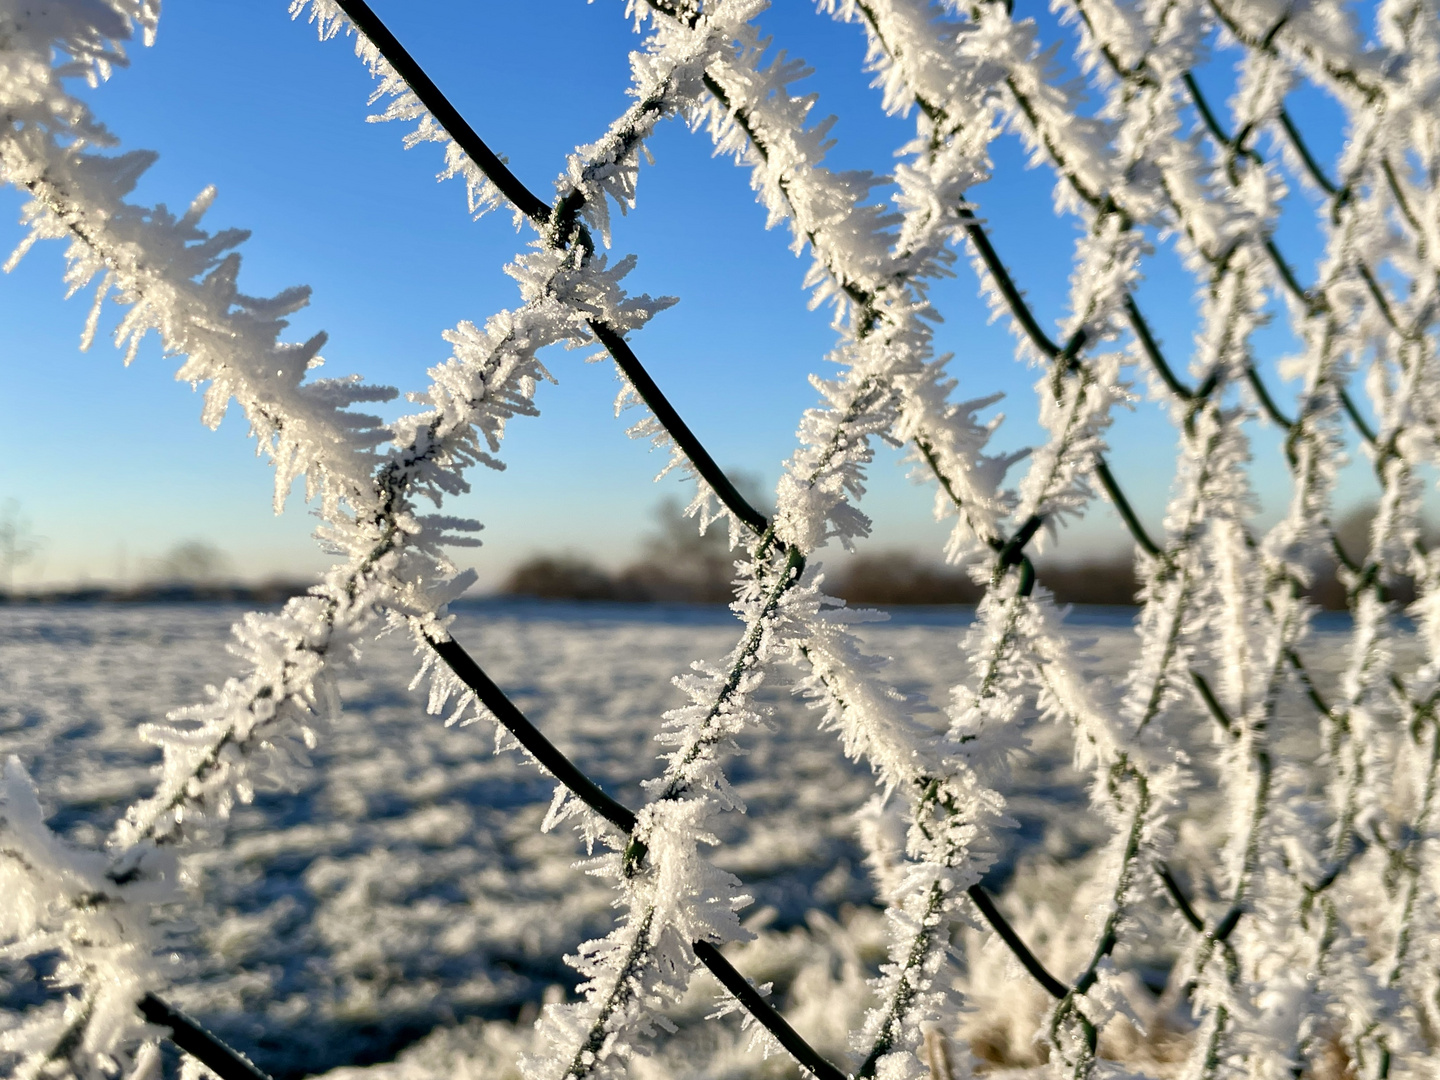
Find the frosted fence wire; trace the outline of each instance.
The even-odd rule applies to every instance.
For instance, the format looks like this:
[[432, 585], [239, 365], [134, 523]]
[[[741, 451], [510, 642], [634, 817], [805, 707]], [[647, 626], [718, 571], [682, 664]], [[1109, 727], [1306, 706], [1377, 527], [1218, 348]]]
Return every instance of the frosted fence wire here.
[[[1397, 177], [1389, 159], [1366, 162], [1370, 143], [1434, 146], [1424, 111], [1413, 103], [1425, 93], [1424, 59], [1434, 60], [1426, 11], [1407, 19], [1401, 5], [1382, 5], [1380, 16], [1398, 28], [1380, 49], [1389, 51], [1389, 69], [1346, 37], [1334, 11], [1322, 6], [1279, 14], [1255, 32], [1225, 9], [1168, 4], [1163, 17], [1147, 27], [1143, 12], [1096, 7], [1074, 9], [1089, 31], [1097, 35], [1092, 73], [1101, 85], [1108, 81], [1096, 53], [1121, 76], [1109, 84], [1116, 89], [1115, 126], [1055, 123], [1072, 111], [1062, 93], [1047, 80], [1043, 61], [1027, 41], [1030, 29], [996, 5], [970, 9], [957, 39], [988, 34], [993, 48], [975, 53], [975, 63], [1012, 93], [1017, 111], [999, 118], [1016, 125], [1051, 156], [1066, 163], [1104, 160], [1085, 141], [1098, 131], [1131, 149], [1127, 172], [1144, 180], [1159, 175], [1184, 237], [1193, 244], [1197, 269], [1221, 259], [1225, 265], [1212, 292], [1214, 329], [1205, 337], [1193, 378], [1208, 389], [1198, 413], [1182, 395], [1175, 412], [1194, 463], [1181, 469], [1189, 483], [1177, 492], [1161, 555], [1143, 557], [1152, 577], [1140, 623], [1148, 637], [1130, 692], [1136, 705], [1124, 712], [1133, 726], [1154, 735], [1151, 747], [1111, 721], [1103, 702], [1096, 704], [1056, 640], [1043, 593], [1030, 593], [1002, 563], [992, 577], [997, 590], [981, 607], [982, 620], [970, 643], [977, 681], [957, 688], [952, 739], [969, 745], [981, 733], [988, 759], [971, 747], [952, 766], [982, 785], [966, 797], [982, 796], [958, 814], [962, 820], [983, 805], [998, 805], [980, 790], [1005, 777], [993, 771], [1003, 760], [1036, 702], [1053, 714], [1080, 721], [1081, 739], [1097, 764], [1101, 790], [1119, 773], [1128, 789], [1101, 798], [1100, 812], [1114, 814], [1117, 828], [1105, 927], [1087, 970], [1096, 976], [1062, 1004], [1050, 1027], [1057, 1055], [1081, 1075], [1096, 1067], [1091, 1033], [1115, 1005], [1107, 959], [1115, 938], [1151, 887], [1143, 863], [1165, 853], [1165, 791], [1153, 787], [1174, 788], [1178, 775], [1166, 760], [1175, 746], [1163, 718], [1190, 702], [1206, 672], [1189, 672], [1190, 661], [1216, 642], [1223, 664], [1208, 673], [1221, 715], [1227, 717], [1239, 741], [1225, 745], [1223, 779], [1234, 788], [1236, 807], [1251, 809], [1234, 823], [1226, 888], [1234, 890], [1233, 910], [1247, 912], [1223, 978], [1204, 945], [1194, 961], [1200, 975], [1205, 1037], [1197, 1041], [1196, 1068], [1208, 1075], [1235, 1059], [1282, 1072], [1297, 1055], [1311, 1052], [1318, 1037], [1337, 1038], [1355, 1058], [1387, 1069], [1392, 1050], [1415, 1038], [1405, 1007], [1384, 1009], [1385, 998], [1367, 974], [1363, 938], [1346, 930], [1345, 913], [1331, 904], [1329, 887], [1318, 900], [1298, 884], [1305, 870], [1315, 869], [1310, 881], [1333, 884], [1341, 873], [1385, 887], [1383, 868], [1375, 867], [1377, 845], [1359, 846], [1354, 838], [1360, 822], [1394, 812], [1382, 787], [1386, 752], [1402, 758], [1410, 752], [1402, 728], [1393, 749], [1375, 754], [1377, 740], [1367, 737], [1398, 695], [1400, 708], [1422, 729], [1432, 721], [1427, 670], [1408, 686], [1390, 679], [1385, 608], [1366, 580], [1355, 591], [1357, 649], [1342, 701], [1330, 714], [1327, 738], [1335, 771], [1336, 825], [1327, 843], [1314, 824], [1286, 808], [1297, 800], [1274, 799], [1275, 765], [1266, 734], [1281, 692], [1304, 674], [1296, 649], [1305, 639], [1307, 616], [1295, 589], [1308, 570], [1306, 557], [1329, 542], [1328, 501], [1339, 444], [1336, 432], [1349, 368], [1376, 350], [1371, 385], [1381, 422], [1375, 442], [1386, 494], [1377, 523], [1377, 561], [1358, 575], [1374, 579], [1421, 560], [1417, 576], [1427, 599], [1431, 575], [1415, 544], [1419, 507], [1412, 471], [1429, 460], [1428, 411], [1385, 385], [1386, 371], [1397, 369], [1408, 387], [1424, 387], [1416, 374], [1431, 350], [1433, 283], [1423, 219], [1408, 204], [1430, 197], [1411, 177]], [[1249, 330], [1269, 303], [1269, 293], [1288, 290], [1294, 276], [1267, 243], [1263, 251], [1228, 240], [1265, 235], [1277, 204], [1272, 175], [1234, 167], [1243, 145], [1221, 165], [1193, 152], [1199, 140], [1160, 140], [1153, 152], [1123, 133], [1125, 120], [1144, 115], [1150, 136], [1167, 128], [1155, 118], [1175, 114], [1189, 62], [1213, 14], [1252, 45], [1239, 99], [1235, 102], [1236, 129], [1253, 132], [1266, 124], [1277, 126], [1276, 94], [1294, 67], [1363, 101], [1354, 111], [1358, 129], [1395, 82], [1383, 120], [1352, 146], [1352, 198], [1337, 210], [1332, 247], [1319, 289], [1289, 300], [1308, 351], [1305, 392], [1285, 446], [1297, 478], [1291, 514], [1266, 538], [1250, 537], [1245, 522], [1250, 497], [1242, 480], [1246, 449], [1245, 421], [1267, 405], [1255, 387], [1246, 343]], [[1080, 248], [1072, 319], [1063, 338], [1076, 344], [1055, 358], [1055, 374], [1042, 389], [1042, 410], [1055, 432], [1051, 446], [1038, 453], [1017, 495], [1020, 522], [1034, 516], [1051, 520], [1085, 506], [1111, 405], [1124, 397], [1118, 353], [1086, 355], [1123, 335], [1130, 267], [1140, 253], [1134, 222], [1166, 221], [1164, 210], [1105, 207], [1089, 214], [1072, 199], [1063, 204], [1089, 218], [1092, 236]], [[899, 936], [889, 992], [896, 1003], [872, 1019], [862, 1070], [883, 1068], [899, 1075], [925, 1067], [916, 1053], [923, 1015], [916, 1017], [911, 1007], [925, 990], [946, 935], [905, 931], [905, 898], [896, 907]], [[874, 735], [874, 718], [837, 691], [837, 677], [854, 672], [859, 657], [839, 647], [840, 663], [816, 667], [807, 688], [830, 699], [828, 708], [855, 748]], [[844, 215], [829, 219], [841, 241], [814, 227], [801, 230], [822, 254], [816, 282], [839, 267], [837, 296], [867, 272], [846, 270], [845, 258], [881, 259], [847, 248], [843, 240], [875, 235], [873, 212], [860, 208], [873, 227], [858, 228]], [[1413, 828], [1397, 828], [1401, 855], [1425, 855], [1433, 764], [1418, 745], [1409, 769], [1418, 775], [1419, 802], [1398, 812], [1411, 817]], [[792, 103], [802, 118], [808, 106], [784, 90], [784, 72], [756, 73], [763, 93], [749, 104], [742, 128], [752, 147], [763, 147], [764, 111]], [[1411, 922], [1423, 916], [1426, 872], [1413, 858], [1405, 860], [1413, 884], [1399, 890], [1394, 953], [1403, 961], [1417, 938]], [[796, 186], [806, 198], [828, 199], [823, 174], [811, 168], [802, 185], [795, 180], [799, 166], [812, 167], [813, 146], [787, 149], [777, 169], [777, 187]], [[842, 382], [833, 393], [841, 424], [859, 424], [861, 435], [897, 427], [885, 409], [876, 413], [845, 392]], [[898, 5], [856, 5], [883, 34], [885, 25], [933, 28], [922, 9]], [[1418, 265], [1420, 288], [1404, 300], [1384, 294], [1387, 283], [1367, 270], [1381, 261], [1401, 272]], [[841, 633], [831, 618], [815, 622], [824, 606], [802, 615], [791, 650], [808, 659], [803, 645]], [[1260, 998], [1289, 1001], [1280, 1026], [1245, 1029], [1242, 1017]], [[1372, 1015], [1352, 1009], [1361, 1019], [1335, 1036], [1315, 1019], [1333, 1008], [1379, 1001], [1382, 1007]], [[1143, 61], [1154, 65], [1149, 93], [1161, 111], [1155, 115], [1139, 113], [1126, 87]], [[821, 518], [797, 518], [786, 538], [806, 550], [831, 527], [812, 525], [836, 511], [820, 508]], [[759, 56], [748, 30], [740, 34], [731, 77], [744, 82]], [[1414, 235], [1393, 238], [1376, 224], [1396, 208]], [[820, 475], [811, 467], [787, 493], [791, 501], [815, 489]], [[934, 885], [920, 891], [920, 914], [939, 916]], [[835, 520], [841, 536], [863, 530], [862, 519], [851, 514]], [[1323, 977], [1313, 985], [1294, 985], [1294, 970], [1315, 967]], [[1011, 294], [991, 292], [1029, 335]], [[1067, 179], [1078, 194], [1091, 188], [1078, 165]], [[1383, 980], [1389, 990], [1399, 985], [1404, 965], [1397, 960]], [[883, 368], [882, 381], [918, 372], [912, 360], [909, 368]], [[949, 1008], [942, 995], [923, 1004], [943, 1019]], [[1298, 851], [1325, 852], [1311, 868], [1295, 858]], [[771, 128], [792, 135], [804, 129], [778, 117]], [[858, 387], [864, 397], [877, 389], [872, 375], [860, 375]], [[1036, 97], [1051, 108], [1052, 131], [1040, 131], [1047, 109], [1033, 107]], [[776, 612], [756, 611], [762, 639]], [[1423, 62], [1407, 67], [1394, 58], [1407, 50]], [[721, 85], [727, 70], [723, 62], [706, 77]], [[1307, 924], [1320, 928], [1308, 937], [1290, 932]], [[1265, 12], [1248, 6], [1244, 15], [1257, 23]], [[870, 330], [864, 323], [855, 343], [863, 349]], [[923, 434], [916, 446], [934, 468], [935, 454], [926, 455]], [[883, 352], [870, 363], [894, 364], [881, 347]], [[863, 679], [853, 689], [863, 697], [870, 682]], [[603, 1063], [579, 1060], [581, 1073]], [[786, 501], [782, 498], [780, 524], [787, 528]], [[824, 419], [814, 433], [824, 446]], [[983, 853], [967, 874], [984, 867]], [[1241, 388], [1241, 396], [1225, 396], [1231, 386]], [[1257, 909], [1276, 924], [1252, 917]], [[1273, 914], [1288, 908], [1288, 923]], [[894, 745], [884, 739], [864, 749]], [[977, 531], [981, 544], [996, 538]], [[824, 454], [812, 464], [831, 466]], [[1148, 193], [1136, 184], [1140, 204]], [[1074, 147], [1060, 140], [1077, 135]], [[863, 466], [864, 456], [845, 467]], [[606, 967], [595, 969], [602, 982]]]

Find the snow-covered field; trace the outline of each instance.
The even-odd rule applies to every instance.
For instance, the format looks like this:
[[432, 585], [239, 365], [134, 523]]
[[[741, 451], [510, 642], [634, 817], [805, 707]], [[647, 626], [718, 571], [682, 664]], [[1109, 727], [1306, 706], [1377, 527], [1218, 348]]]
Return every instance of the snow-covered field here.
[[[223, 844], [192, 856], [193, 901], [176, 915], [181, 956], [171, 997], [279, 1077], [382, 1062], [364, 1076], [507, 1077], [539, 1003], [574, 986], [563, 955], [609, 928], [611, 890], [583, 872], [574, 835], [538, 831], [552, 788], [516, 753], [496, 755], [489, 725], [445, 728], [408, 686], [417, 663], [403, 642], [382, 639], [341, 687], [345, 713], [326, 730], [295, 791], [263, 793], [236, 813]], [[749, 813], [732, 816], [715, 862], [740, 876], [756, 899], [748, 919], [760, 938], [730, 953], [740, 970], [773, 991], [794, 1024], [824, 1052], [843, 1058], [846, 1029], [858, 1026], [885, 933], [857, 839], [855, 813], [874, 791], [868, 773], [845, 761], [836, 740], [789, 690], [789, 671], [779, 671], [765, 692], [774, 727], [750, 733], [729, 771]], [[0, 612], [0, 754], [19, 754], [35, 776], [58, 828], [84, 844], [100, 842], [120, 809], [149, 788], [157, 754], [136, 738], [136, 726], [195, 700], [233, 669], [224, 647], [235, 607], [192, 606], [7, 608]], [[639, 782], [657, 771], [653, 738], [663, 712], [684, 702], [668, 680], [695, 659], [722, 657], [738, 629], [725, 610], [489, 603], [463, 608], [454, 633], [549, 737], [624, 802], [639, 803]], [[1018, 824], [989, 883], [1049, 967], [1064, 979], [1092, 945], [1079, 886], [1101, 830], [1070, 760], [1069, 732], [1037, 726], [1008, 800]], [[968, 1028], [980, 1057], [1018, 1066], [1035, 1060], [1030, 1040], [1046, 1002], [990, 935], [965, 933], [953, 972], [978, 1009]], [[672, 1017], [679, 1029], [633, 1070], [636, 1077], [791, 1075], [789, 1061], [752, 1052], [736, 1016], [708, 1024], [716, 987], [706, 976]], [[962, 675], [958, 644], [965, 612], [916, 612], [865, 630], [872, 649], [894, 657], [893, 679], [943, 707], [947, 687]], [[1147, 943], [1122, 949], [1117, 966], [1136, 972], [1131, 998], [1152, 1020], [1148, 1039], [1108, 1031], [1108, 1051], [1138, 1059], [1165, 1058], [1169, 1042], [1186, 1037], [1159, 993], [1187, 931], [1170, 910], [1156, 907]], [[1091, 641], [1090, 673], [1118, 681], [1133, 649], [1128, 612], [1089, 612], [1072, 616], [1076, 642]], [[1182, 827], [1177, 870], [1204, 903], [1210, 795], [1202, 782]], [[42, 993], [36, 970], [0, 967], [0, 1017]], [[1343, 649], [1341, 625], [1323, 624], [1308, 652], [1328, 679]], [[1290, 723], [1287, 750], [1311, 755], [1306, 723]]]

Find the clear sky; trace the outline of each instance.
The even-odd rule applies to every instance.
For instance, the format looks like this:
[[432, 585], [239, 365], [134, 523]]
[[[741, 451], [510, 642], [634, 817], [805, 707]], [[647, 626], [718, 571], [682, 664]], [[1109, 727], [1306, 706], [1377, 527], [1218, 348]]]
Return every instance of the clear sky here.
[[[285, 0], [169, 0], [156, 43], [88, 97], [126, 147], [160, 151], [134, 198], [181, 207], [210, 182], [221, 192], [207, 225], [249, 228], [241, 289], [263, 295], [300, 282], [314, 287], [312, 306], [293, 320], [294, 339], [327, 329], [326, 375], [353, 371], [404, 390], [423, 387], [426, 368], [448, 355], [439, 333], [464, 318], [476, 323], [519, 300], [502, 268], [531, 238], [501, 212], [471, 223], [460, 183], [436, 184], [439, 148], [401, 149], [402, 126], [364, 123], [372, 82], [346, 42], [319, 43], [311, 26], [290, 21]], [[63, 299], [61, 246], [40, 245], [0, 285], [0, 500], [15, 500], [40, 543], [38, 558], [16, 577], [22, 583], [133, 579], [173, 544], [197, 538], [224, 550], [241, 577], [309, 573], [327, 562], [309, 537], [315, 523], [296, 494], [281, 518], [270, 514], [270, 471], [256, 457], [237, 409], [215, 433], [199, 425], [200, 401], [152, 339], [129, 370], [103, 338], [88, 355], [77, 351], [88, 299]], [[792, 255], [784, 230], [767, 231], [743, 170], [712, 156], [707, 136], [670, 121], [650, 144], [657, 163], [642, 172], [638, 210], [615, 224], [615, 252], [639, 255], [632, 288], [681, 299], [633, 339], [637, 352], [722, 465], [754, 474], [768, 489], [793, 447], [797, 416], [816, 399], [807, 379], [835, 340], [827, 311], [809, 311], [800, 283], [809, 260]], [[619, 0], [371, 1], [487, 142], [546, 199], [569, 150], [596, 137], [627, 104], [628, 51], [637, 41]], [[502, 451], [508, 470], [474, 474], [475, 491], [453, 508], [485, 523], [485, 548], [463, 554], [486, 584], [533, 550], [568, 550], [611, 566], [626, 561], [649, 526], [649, 508], [677, 482], [650, 483], [662, 460], [625, 436], [610, 407], [618, 386], [611, 368], [563, 351], [548, 358], [559, 385], [540, 389], [541, 417], [514, 422]], [[838, 114], [831, 166], [887, 171], [914, 121], [885, 116], [864, 72], [861, 31], [817, 15], [810, 0], [777, 0], [761, 21], [780, 46], [811, 61], [819, 115]], [[996, 180], [972, 191], [1008, 264], [1049, 327], [1062, 315], [1075, 226], [1052, 219], [1049, 171], [1030, 168], [1015, 138], [995, 145]], [[933, 295], [946, 321], [937, 337], [966, 398], [1004, 391], [1001, 446], [1036, 443], [1034, 371], [1015, 363], [1008, 330], [990, 323], [965, 263]], [[1150, 526], [1159, 526], [1173, 466], [1173, 437], [1158, 407], [1143, 403], [1114, 427], [1112, 464]], [[938, 554], [945, 531], [930, 521], [931, 489], [911, 484], [889, 451], [881, 452], [864, 506], [877, 522], [872, 545]], [[1189, 281], [1163, 251], [1140, 297], [1164, 338], [1180, 351], [1194, 332]], [[1124, 543], [1117, 518], [1101, 505], [1063, 537], [1059, 555], [1082, 556]], [[1282, 505], [1286, 485], [1273, 434], [1257, 431], [1257, 481], [1267, 514]], [[1319, 248], [1311, 211], [1299, 198], [1282, 238], [1309, 280]], [[1294, 103], [1327, 161], [1340, 149], [1336, 111], [1304, 93]], [[0, 249], [20, 240], [18, 193], [0, 191]], [[1366, 499], [1363, 467], [1348, 472], [1342, 502]], [[1042, 3], [1020, 0], [1053, 41], [1061, 35]], [[1259, 339], [1268, 364], [1290, 346], [1278, 329]], [[1207, 78], [1223, 86], [1231, 60], [1220, 56]]]

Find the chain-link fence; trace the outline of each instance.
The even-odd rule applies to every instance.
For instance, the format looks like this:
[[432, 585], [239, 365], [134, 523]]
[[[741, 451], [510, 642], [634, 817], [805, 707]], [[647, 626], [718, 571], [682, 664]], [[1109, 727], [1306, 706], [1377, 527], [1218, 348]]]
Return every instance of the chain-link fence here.
[[[326, 37], [352, 34], [391, 117], [418, 123], [412, 141], [439, 141], [477, 211], [506, 205], [534, 229], [535, 245], [512, 264], [523, 306], [449, 333], [455, 356], [435, 372], [421, 413], [388, 426], [348, 408], [386, 393], [354, 382], [303, 382], [307, 347], [278, 346], [274, 321], [295, 298], [255, 302], [235, 292], [233, 266], [193, 212], [180, 218], [128, 208], [125, 168], [68, 139], [85, 120], [31, 103], [0, 136], [5, 178], [31, 191], [33, 235], [69, 239], [74, 282], [99, 278], [133, 308], [123, 332], [159, 331], [221, 410], [234, 394], [275, 462], [280, 491], [304, 473], [346, 558], [313, 594], [240, 630], [247, 671], [152, 737], [166, 749], [160, 790], [128, 812], [104, 857], [71, 852], [45, 830], [18, 764], [9, 773], [2, 866], [38, 900], [11, 933], [66, 952], [67, 1004], [24, 1027], [30, 1075], [151, 1068], [155, 1026], [223, 1077], [257, 1074], [162, 1001], [146, 912], [173, 899], [173, 849], [223, 814], [325, 706], [330, 669], [382, 621], [408, 629], [425, 649], [432, 710], [492, 717], [559, 785], [546, 827], [572, 821], [615, 886], [621, 915], [609, 936], [579, 947], [579, 999], [546, 1007], [532, 1075], [582, 1077], [620, 1071], [701, 965], [801, 1068], [821, 1078], [947, 1076], [955, 1067], [942, 1039], [959, 1009], [941, 976], [956, 925], [977, 912], [1053, 1002], [1042, 1032], [1052, 1064], [1079, 1078], [1102, 1070], [1100, 1032], [1116, 1013], [1116, 956], [1142, 905], [1171, 904], [1195, 935], [1181, 963], [1194, 1029], [1187, 1076], [1284, 1075], [1316, 1069], [1323, 1044], [1369, 1076], [1421, 1070], [1440, 1018], [1434, 803], [1437, 776], [1435, 562], [1420, 538], [1425, 482], [1435, 454], [1433, 362], [1440, 245], [1440, 16], [1431, 4], [1385, 2], [1361, 13], [1334, 4], [1063, 1], [1062, 64], [1011, 3], [827, 0], [822, 10], [862, 30], [887, 109], [913, 112], [917, 128], [895, 171], [893, 206], [871, 200], [871, 180], [824, 168], [825, 128], [810, 121], [801, 63], [769, 54], [754, 1], [631, 3], [643, 32], [629, 108], [597, 142], [572, 154], [548, 203], [509, 170], [362, 0], [296, 2]], [[531, 412], [542, 347], [562, 342], [605, 349], [646, 417], [632, 430], [663, 445], [697, 483], [696, 515], [725, 523], [746, 555], [736, 589], [743, 634], [725, 661], [680, 680], [692, 703], [665, 716], [665, 765], [637, 809], [620, 804], [545, 738], [448, 632], [444, 605], [467, 585], [441, 549], [464, 539], [467, 523], [416, 509], [462, 490], [465, 467], [491, 462], [508, 419]], [[768, 518], [741, 495], [649, 375], [628, 339], [660, 305], [624, 292], [625, 261], [609, 262], [609, 202], [630, 203], [646, 137], [679, 114], [749, 171], [760, 200], [814, 259], [808, 282], [836, 311], [838, 375], [819, 387]], [[706, 860], [707, 821], [736, 806], [722, 767], [734, 737], [758, 719], [751, 695], [783, 660], [850, 755], [871, 764], [904, 848], [873, 851], [892, 939], [852, 1061], [827, 1061], [723, 955], [739, 939], [742, 884]], [[955, 526], [946, 553], [986, 584], [942, 732], [920, 723], [854, 634], [851, 613], [822, 594], [811, 561], [821, 546], [862, 540], [869, 524], [857, 508], [875, 439], [909, 447]], [[1062, 981], [1043, 964], [979, 883], [1001, 843], [1008, 766], [1036, 718], [1068, 724], [1112, 838], [1099, 859], [1093, 938], [1077, 973]], [[1032, 560], [1032, 549], [1103, 494], [1132, 534], [1141, 584], [1138, 658], [1122, 686], [1087, 681]], [[989, 453], [985, 397], [961, 403], [932, 347], [930, 288], [961, 252], [1041, 376], [1038, 411], [1049, 440], [1026, 455]], [[1053, 321], [1032, 309], [968, 192], [991, 178], [990, 143], [1008, 130], [1055, 173], [1057, 215], [1079, 223], [1069, 309]], [[1179, 462], [1162, 534], [1148, 532], [1124, 490], [1105, 437], [1137, 370], [1174, 420]], [[1223, 900], [1203, 917], [1171, 867], [1172, 834], [1199, 756], [1211, 757], [1228, 818], [1209, 873]], [[1327, 700], [1306, 665], [1309, 577], [1320, 555], [1339, 559], [1354, 621], [1347, 669]], [[1197, 288], [1200, 328], [1184, 369], [1162, 346], [1136, 294], [1155, 247], [1178, 251]], [[61, 13], [14, 13], [16, 57], [64, 48], [72, 63], [101, 63], [120, 28], [60, 4]], [[1358, 434], [1381, 493], [1366, 552], [1338, 543], [1330, 514], [1349, 423]], [[1285, 102], [1301, 86], [1326, 92], [1345, 110], [1348, 142], [1332, 175], [1311, 150]], [[1256, 526], [1251, 458], [1257, 423], [1275, 427], [1290, 479], [1288, 508], [1268, 530]], [[1296, 184], [1311, 195], [1324, 252], [1311, 287], [1281, 249]], [[1275, 741], [1277, 710], [1292, 697], [1312, 706], [1323, 781]], [[1287, 411], [1254, 334], [1283, 317], [1297, 343], [1298, 397]], [[1203, 87], [1219, 79], [1211, 52], [1237, 61], [1226, 117]], [[1187, 746], [1195, 708], [1213, 719], [1214, 748]], [[1417, 632], [1424, 648], [1416, 671], [1396, 660], [1396, 641]], [[1414, 579], [1413, 624], [1390, 598], [1401, 579]], [[115, 18], [150, 25], [148, 5], [116, 5]]]

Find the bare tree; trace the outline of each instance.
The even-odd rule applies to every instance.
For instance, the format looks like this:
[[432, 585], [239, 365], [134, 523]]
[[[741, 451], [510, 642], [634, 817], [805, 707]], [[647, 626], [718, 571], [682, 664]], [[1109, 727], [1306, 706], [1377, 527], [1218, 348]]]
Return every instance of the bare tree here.
[[230, 560], [220, 549], [206, 541], [194, 539], [178, 543], [157, 560], [154, 567], [153, 575], [158, 581], [186, 583], [210, 583], [219, 580], [230, 572]]
[[16, 571], [30, 562], [40, 549], [42, 540], [33, 534], [30, 524], [21, 514], [19, 500], [7, 499], [0, 513], [0, 576], [3, 576], [4, 589], [7, 594], [14, 592], [14, 579]]

